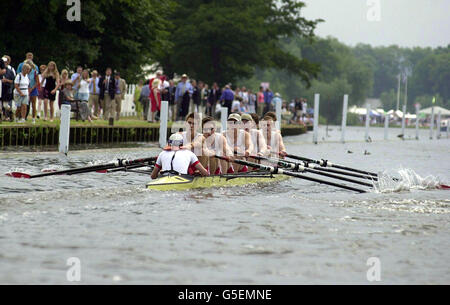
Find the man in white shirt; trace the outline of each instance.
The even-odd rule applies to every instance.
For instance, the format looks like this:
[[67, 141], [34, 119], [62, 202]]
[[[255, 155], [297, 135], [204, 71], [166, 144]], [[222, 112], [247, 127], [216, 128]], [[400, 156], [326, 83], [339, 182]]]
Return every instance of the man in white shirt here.
[[94, 115], [95, 117], [99, 117], [100, 111], [100, 105], [99, 101], [100, 89], [99, 82], [98, 71], [94, 70], [91, 75], [92, 76], [89, 83], [89, 106], [90, 110], [93, 106], [94, 108]]
[[27, 106], [29, 102], [29, 80], [28, 75], [31, 70], [31, 66], [25, 63], [22, 67], [21, 72], [16, 77], [14, 83], [15, 87], [14, 94], [14, 98], [17, 108], [16, 115], [16, 119], [20, 114], [21, 119], [20, 119], [19, 123], [24, 123], [26, 118]]
[[209, 174], [207, 170], [201, 165], [196, 155], [191, 151], [183, 146], [183, 137], [180, 133], [176, 133], [171, 135], [169, 139], [168, 144], [164, 149], [159, 155], [156, 162], [154, 169], [151, 175], [151, 179], [156, 179], [159, 173], [167, 174], [178, 175], [182, 174], [187, 175], [189, 166], [195, 167], [199, 171], [202, 176], [208, 176]]
[[76, 72], [77, 73], [72, 74], [71, 79], [71, 80], [73, 84], [74, 96], [75, 99], [79, 99], [78, 95], [79, 87], [80, 89], [81, 76], [83, 69], [81, 66], [78, 66]]

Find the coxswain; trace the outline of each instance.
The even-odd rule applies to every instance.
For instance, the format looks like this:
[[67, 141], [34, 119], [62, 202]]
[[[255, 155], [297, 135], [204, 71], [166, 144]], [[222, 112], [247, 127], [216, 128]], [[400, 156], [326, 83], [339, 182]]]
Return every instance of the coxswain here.
[[184, 175], [188, 174], [188, 169], [191, 165], [195, 167], [199, 172], [203, 176], [209, 176], [208, 172], [200, 163], [196, 155], [191, 151], [183, 146], [183, 137], [180, 133], [176, 133], [171, 135], [169, 139], [168, 144], [159, 155], [156, 162], [155, 166], [151, 175], [151, 179], [156, 179], [159, 173], [166, 175]]

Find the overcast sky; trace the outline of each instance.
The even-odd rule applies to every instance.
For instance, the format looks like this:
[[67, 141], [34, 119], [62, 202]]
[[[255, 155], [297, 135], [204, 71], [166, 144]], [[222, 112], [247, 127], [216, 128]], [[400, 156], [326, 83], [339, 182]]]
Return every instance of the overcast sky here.
[[[409, 47], [417, 46], [428, 47], [447, 46], [450, 42], [450, 0], [302, 0], [307, 6], [303, 11], [303, 16], [310, 20], [320, 18], [326, 20], [318, 26], [315, 32], [318, 36], [325, 37], [330, 35], [349, 45], [354, 45], [358, 43], [367, 43], [375, 46], [396, 44], [400, 46]], [[369, 21], [367, 15], [370, 8], [375, 9], [375, 5], [367, 5], [378, 1], [380, 5], [380, 21]]]

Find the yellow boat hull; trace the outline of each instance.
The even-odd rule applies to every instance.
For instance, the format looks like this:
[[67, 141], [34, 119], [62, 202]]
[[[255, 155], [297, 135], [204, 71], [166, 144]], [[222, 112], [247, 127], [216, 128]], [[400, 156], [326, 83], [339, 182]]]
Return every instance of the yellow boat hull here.
[[283, 181], [289, 179], [290, 177], [283, 175], [262, 174], [256, 173], [248, 173], [244, 174], [235, 174], [219, 175], [204, 177], [196, 176], [180, 175], [164, 176], [156, 179], [147, 184], [147, 188], [149, 189], [161, 191], [177, 191], [195, 189], [224, 187], [243, 186], [253, 184], [265, 184]]

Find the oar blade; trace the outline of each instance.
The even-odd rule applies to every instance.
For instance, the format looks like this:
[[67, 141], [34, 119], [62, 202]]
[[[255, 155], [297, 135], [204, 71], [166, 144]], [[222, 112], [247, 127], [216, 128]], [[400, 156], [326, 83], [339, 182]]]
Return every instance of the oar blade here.
[[450, 189], [450, 186], [448, 185], [441, 184], [440, 186], [439, 184], [439, 188], [442, 189]]
[[6, 177], [7, 176], [15, 178], [30, 179], [31, 177], [31, 175], [25, 173], [15, 172], [9, 172], [11, 173], [6, 173]]

